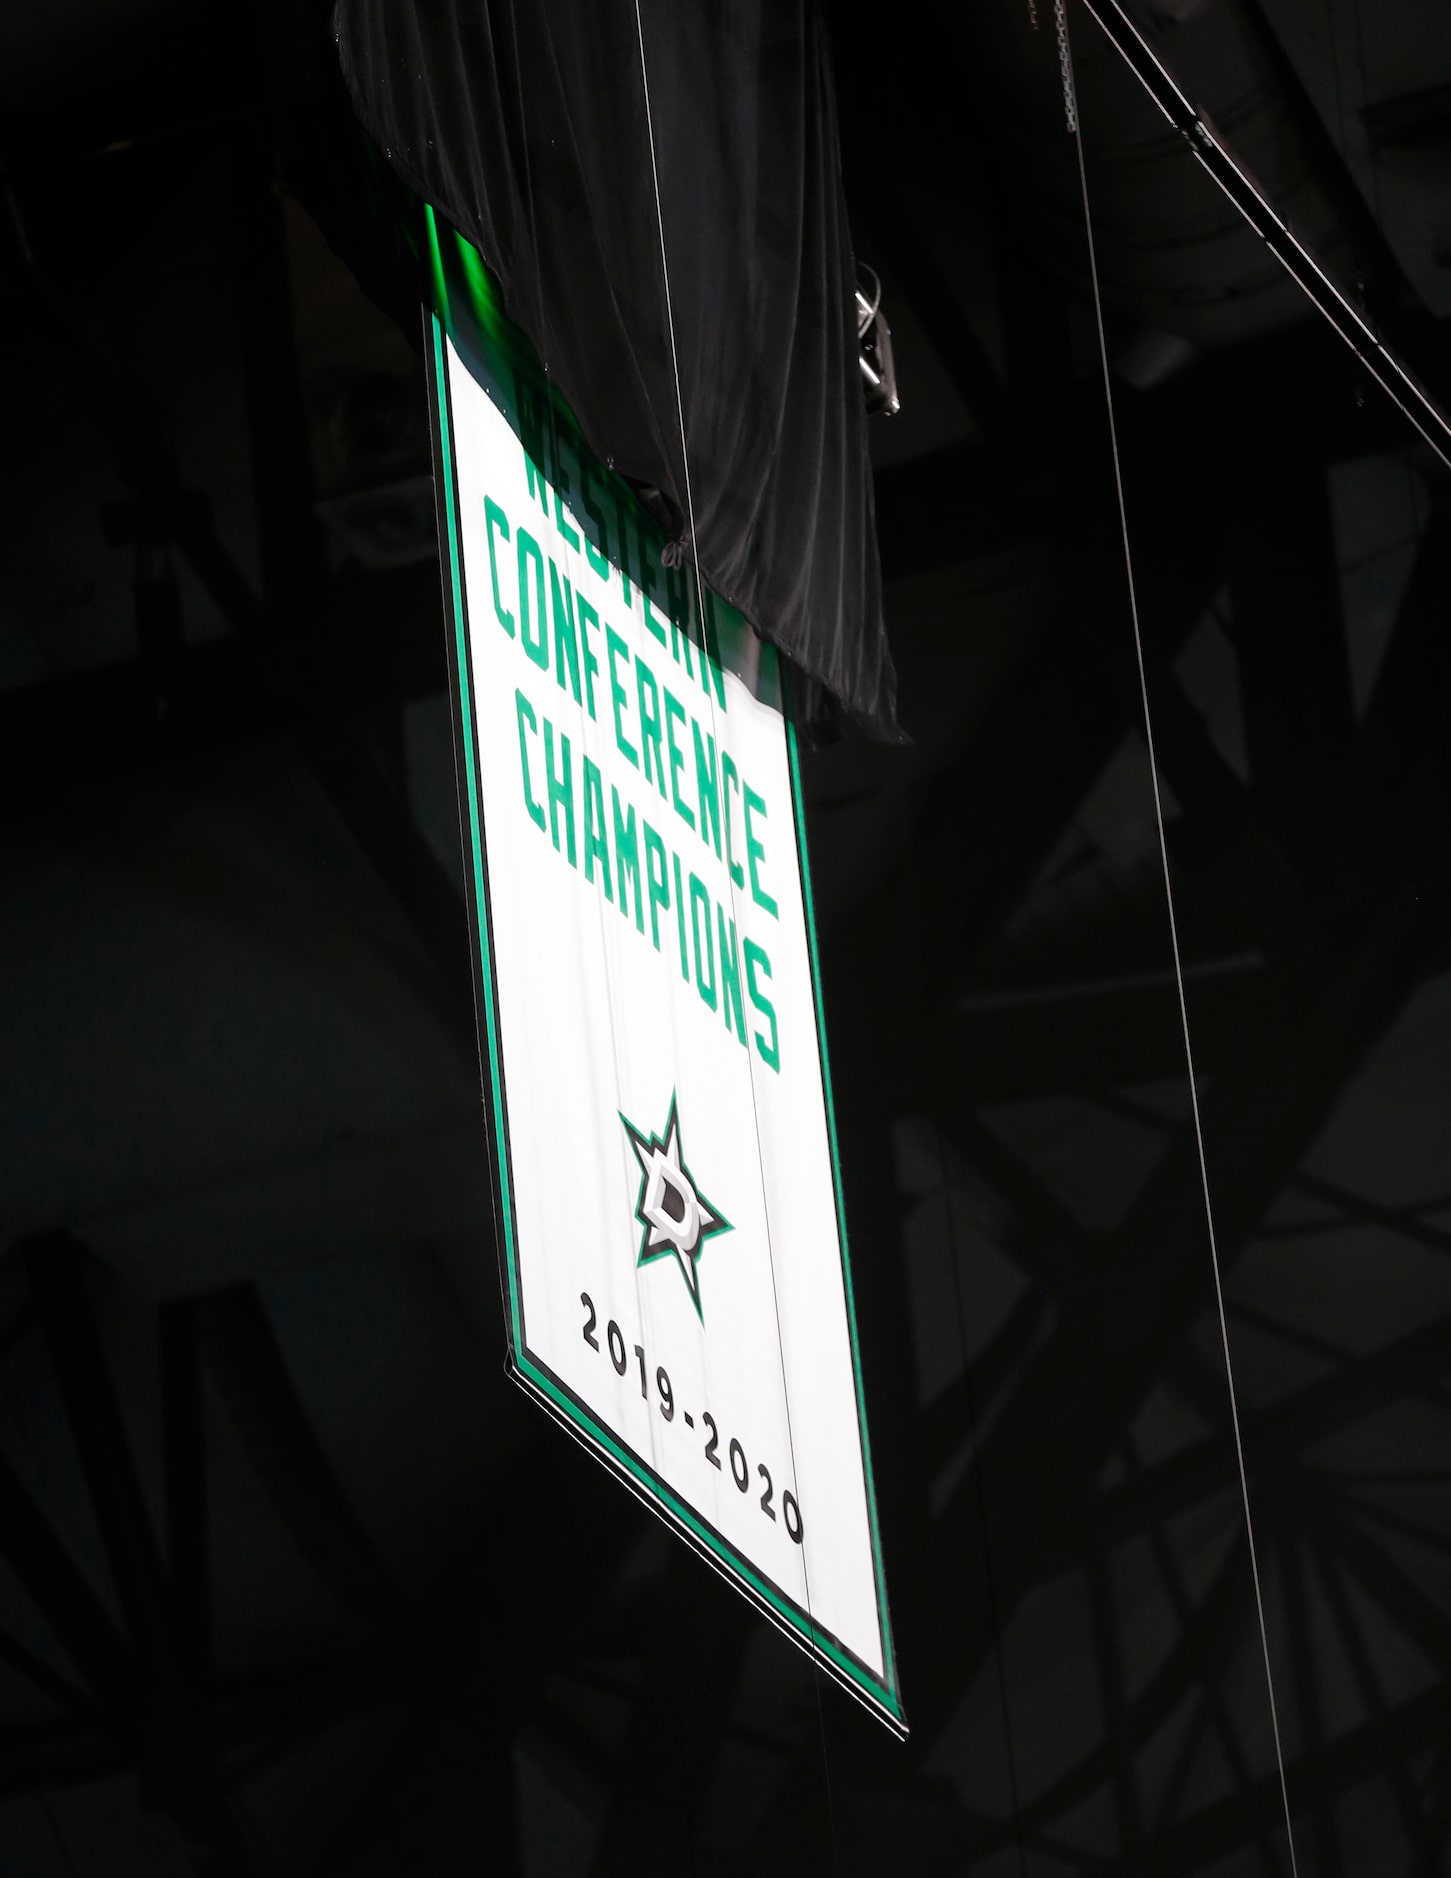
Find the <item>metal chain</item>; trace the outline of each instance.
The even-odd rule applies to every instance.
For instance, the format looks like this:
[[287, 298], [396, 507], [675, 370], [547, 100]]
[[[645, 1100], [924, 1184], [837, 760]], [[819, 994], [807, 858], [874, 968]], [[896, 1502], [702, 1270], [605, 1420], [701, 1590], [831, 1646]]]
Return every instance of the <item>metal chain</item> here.
[[1027, 0], [1028, 17], [1031, 30], [1035, 33], [1039, 31], [1039, 21], [1036, 0]]
[[1071, 57], [1069, 45], [1065, 0], [1054, 0], [1054, 16], [1061, 74], [1067, 130], [1072, 135], [1076, 135], [1078, 130], [1078, 118]]

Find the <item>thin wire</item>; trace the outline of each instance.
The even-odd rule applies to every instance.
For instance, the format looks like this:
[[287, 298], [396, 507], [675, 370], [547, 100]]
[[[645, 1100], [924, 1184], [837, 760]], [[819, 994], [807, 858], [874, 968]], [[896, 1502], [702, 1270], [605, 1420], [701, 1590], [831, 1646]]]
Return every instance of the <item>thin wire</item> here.
[[[1329, 38], [1332, 80], [1334, 85], [1339, 133], [1339, 154], [1348, 173], [1363, 193], [1351, 156], [1344, 84], [1342, 78], [1338, 23], [1332, 10], [1327, 9], [1326, 22]], [[1369, 155], [1372, 188], [1374, 196], [1374, 222], [1384, 240], [1384, 229], [1381, 211], [1377, 160], [1373, 148]], [[1356, 277], [1356, 294], [1362, 316], [1366, 314], [1366, 302], [1364, 268], [1361, 258], [1353, 255]], [[1357, 406], [1365, 405], [1365, 388], [1361, 364], [1357, 357], [1355, 392]], [[1364, 93], [1362, 58], [1362, 98]]]
[[[536, 350], [544, 380], [543, 393], [548, 423], [550, 460], [547, 466], [549, 481], [557, 496], [557, 468], [561, 461], [558, 436], [558, 419], [547, 353], [550, 348], [543, 274], [540, 262], [537, 208], [532, 183], [532, 165], [529, 153], [528, 122], [517, 22], [517, 3], [510, 10], [524, 186], [527, 199], [536, 290], [538, 297], [538, 341]], [[615, 974], [611, 968], [612, 951], [602, 896], [596, 891], [595, 900], [599, 933], [617, 1112], [621, 1111], [625, 1100], [620, 1077], [619, 1027], [616, 1018]], [[638, 1262], [632, 1274], [638, 1322], [644, 1327], [647, 1321]], [[658, 1429], [653, 1417], [650, 1422], [650, 1458], [659, 1467]], [[582, 754], [588, 738], [587, 717], [582, 713], [579, 730]], [[622, 535], [620, 551], [623, 575], [627, 556]]]
[[[643, 94], [661, 258], [663, 288], [682, 453], [683, 479], [697, 597], [701, 658], [707, 658], [706, 613], [688, 461], [688, 450], [663, 220], [663, 216], [640, 0], [634, 0]], [[797, 1471], [785, 1368], [769, 1211], [765, 1206], [766, 1185], [759, 1116], [755, 1090], [755, 1071], [753, 1061], [748, 1068], [775, 1314], [784, 1406], [793, 1477]], [[813, 1653], [811, 1660], [821, 1743], [833, 1868], [839, 1873], [840, 1865], [819, 1664]], [[801, 1559], [808, 1617], [815, 1641], [815, 1624], [804, 1544]], [[734, 879], [727, 868], [727, 884], [734, 913], [736, 909]], [[714, 700], [706, 693], [714, 720]]]
[[663, 220], [640, 1], [635, 0], [635, 7], [647, 130], [662, 268], [662, 275], [678, 422], [681, 440], [683, 477], [703, 643], [705, 631], [704, 605], [689, 468], [683, 404]]
[[1062, 44], [1067, 52], [1065, 105], [1072, 123], [1084, 215], [1095, 313], [1139, 683], [1195, 1137], [1231, 1414], [1231, 1422], [1256, 1606], [1256, 1610], [1292, 1875], [1298, 1878], [1297, 1860], [1239, 1415], [1192, 1046], [1155, 749], [1110, 372], [1093, 233], [1082, 132], [1072, 88], [1072, 56], [1064, 0], [1054, 0]]

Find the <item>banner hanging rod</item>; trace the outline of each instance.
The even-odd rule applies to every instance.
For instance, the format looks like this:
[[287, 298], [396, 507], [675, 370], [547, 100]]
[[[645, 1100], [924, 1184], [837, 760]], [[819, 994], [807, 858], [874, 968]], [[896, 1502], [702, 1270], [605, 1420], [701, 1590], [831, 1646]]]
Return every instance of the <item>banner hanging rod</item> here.
[[1443, 463], [1451, 469], [1451, 421], [1297, 237], [1182, 89], [1117, 0], [1083, 0], [1083, 5], [1172, 126], [1185, 138], [1198, 161]]

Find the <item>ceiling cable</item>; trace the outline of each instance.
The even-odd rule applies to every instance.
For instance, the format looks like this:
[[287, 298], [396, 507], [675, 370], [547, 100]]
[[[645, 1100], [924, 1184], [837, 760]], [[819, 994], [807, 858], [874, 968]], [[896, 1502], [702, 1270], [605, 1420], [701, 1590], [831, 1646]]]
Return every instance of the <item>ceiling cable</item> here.
[[[640, 0], [634, 0], [646, 125], [661, 258], [664, 299], [682, 455], [683, 482], [697, 600], [701, 659], [710, 657], [705, 600], [688, 463], [687, 437], [668, 269], [668, 260]], [[770, 1268], [787, 1439], [793, 1476], [797, 1473], [780, 1313], [753, 1060], [748, 1068], [767, 1253]], [[811, 1658], [824, 1775], [833, 1872], [841, 1872], [832, 1790], [820, 1667], [813, 1650]], [[812, 1604], [809, 1572], [803, 1545], [801, 1563], [807, 1615], [812, 1645], [819, 1645]], [[727, 869], [727, 885], [733, 914], [737, 914], [735, 881]], [[708, 687], [705, 694], [714, 724], [715, 706]], [[804, 840], [804, 829], [798, 827], [797, 842]], [[827, 1072], [823, 1062], [823, 1083]]]
[[1055, 24], [1063, 57], [1064, 101], [1075, 144], [1123, 552], [1138, 677], [1191, 1108], [1229, 1400], [1232, 1433], [1253, 1584], [1258, 1627], [1292, 1877], [1299, 1878], [1293, 1828], [1242, 1438], [1198, 1093], [1153, 733], [1109, 362], [1093, 235], [1082, 131], [1077, 111], [1065, 0], [1054, 0]]
[[[1084, 6], [1171, 125], [1185, 138], [1195, 157], [1433, 451], [1447, 467], [1451, 467], [1451, 421], [1382, 338], [1373, 325], [1307, 249], [1172, 76], [1117, 0], [1083, 0]], [[1054, 0], [1061, 49], [1066, 41], [1066, 14], [1061, 0]], [[1074, 108], [1070, 81], [1064, 102], [1072, 115]]]

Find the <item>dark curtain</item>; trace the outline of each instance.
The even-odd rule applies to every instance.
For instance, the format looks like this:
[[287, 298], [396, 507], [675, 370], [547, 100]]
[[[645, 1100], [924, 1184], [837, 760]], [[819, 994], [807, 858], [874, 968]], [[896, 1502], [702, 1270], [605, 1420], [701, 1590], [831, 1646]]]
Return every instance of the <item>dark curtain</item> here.
[[[341, 64], [356, 111], [397, 172], [472, 241], [501, 282], [508, 313], [529, 335], [597, 453], [638, 485], [688, 559], [687, 465], [700, 569], [797, 667], [796, 714], [820, 730], [840, 706], [878, 735], [896, 737], [895, 677], [885, 637], [855, 326], [854, 267], [840, 179], [835, 111], [821, 25], [809, 0], [639, 0], [656, 163], [653, 171], [635, 4], [625, 0], [340, 0], [335, 18]], [[688, 454], [683, 456], [666, 295], [668, 279]]]

